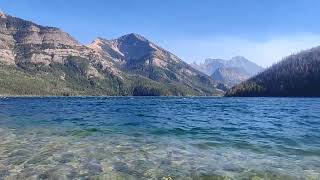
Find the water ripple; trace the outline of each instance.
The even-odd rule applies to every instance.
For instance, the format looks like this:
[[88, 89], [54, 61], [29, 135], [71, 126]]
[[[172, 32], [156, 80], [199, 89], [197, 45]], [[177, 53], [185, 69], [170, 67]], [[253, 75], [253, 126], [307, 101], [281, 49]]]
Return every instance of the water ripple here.
[[192, 97], [188, 98], [136, 97], [83, 97], [75, 98], [49, 97], [47, 98], [8, 98], [0, 100], [0, 178], [23, 179], [33, 178], [44, 179], [84, 179], [88, 178], [117, 179], [227, 179], [320, 179], [320, 99], [304, 98], [204, 98]]

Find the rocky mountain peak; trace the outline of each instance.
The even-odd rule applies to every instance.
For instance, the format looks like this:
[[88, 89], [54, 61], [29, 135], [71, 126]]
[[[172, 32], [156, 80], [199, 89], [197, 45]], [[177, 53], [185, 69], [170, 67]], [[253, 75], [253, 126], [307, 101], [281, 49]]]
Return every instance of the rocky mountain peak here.
[[0, 18], [6, 18], [7, 17], [5, 13], [0, 10]]
[[87, 46], [93, 49], [97, 50], [98, 47], [102, 47], [100, 46], [105, 43], [107, 40], [100, 37], [97, 37], [96, 39], [91, 42], [92, 43]]
[[217, 63], [222, 63], [222, 64], [226, 61], [222, 59], [216, 59], [208, 58], [206, 59], [205, 60], [203, 64]]
[[76, 46], [80, 46], [81, 44], [71, 36], [67, 33], [64, 32], [58, 28], [52, 27], [42, 26], [27, 20], [22, 19], [1, 13], [0, 14], [1, 18], [0, 19], [0, 29], [2, 36], [6, 36], [5, 40], [15, 41], [20, 44], [37, 44], [35, 45], [44, 44], [50, 44], [55, 46], [59, 45]]
[[118, 43], [117, 40], [108, 40], [101, 37], [97, 37], [92, 43], [88, 45], [88, 47], [96, 51], [105, 56], [110, 57], [116, 60], [123, 60], [124, 58], [124, 54], [120, 51], [118, 47]]
[[232, 60], [235, 61], [246, 61], [244, 62], [250, 61], [248, 59], [242, 56], [234, 56], [236, 57], [232, 57], [231, 60], [232, 62]]
[[160, 49], [144, 37], [138, 34], [132, 33], [120, 37], [116, 39], [109, 40], [99, 37], [92, 42], [88, 47], [89, 47], [107, 56], [108, 56], [128, 62], [128, 61], [137, 60], [142, 60], [144, 56], [145, 57], [149, 56], [154, 52]]
[[139, 41], [148, 42], [148, 40], [146, 38], [139, 34], [133, 33], [131, 33], [120, 37], [119, 40], [128, 41]]

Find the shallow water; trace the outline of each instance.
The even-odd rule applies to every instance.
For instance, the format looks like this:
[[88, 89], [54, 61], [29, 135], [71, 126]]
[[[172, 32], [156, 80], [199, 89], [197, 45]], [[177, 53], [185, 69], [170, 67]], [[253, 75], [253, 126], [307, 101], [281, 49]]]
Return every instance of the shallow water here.
[[189, 98], [147, 97], [100, 97], [74, 98], [53, 97], [49, 98], [12, 98], [0, 99], [0, 179], [181, 179], [320, 179], [320, 99], [302, 98]]

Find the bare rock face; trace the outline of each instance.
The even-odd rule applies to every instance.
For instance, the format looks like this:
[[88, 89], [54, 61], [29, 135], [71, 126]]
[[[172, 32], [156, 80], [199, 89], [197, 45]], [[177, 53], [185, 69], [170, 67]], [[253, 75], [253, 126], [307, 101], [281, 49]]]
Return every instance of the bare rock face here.
[[14, 38], [10, 34], [10, 32], [6, 31], [6, 26], [5, 21], [7, 20], [7, 16], [3, 13], [0, 13], [0, 62], [11, 65], [14, 64], [14, 54], [13, 50], [15, 42]]
[[102, 39], [104, 38], [99, 38], [92, 42], [88, 47], [92, 48], [106, 56], [111, 57], [117, 60], [123, 64], [129, 65], [132, 64], [149, 64], [165, 68], [170, 62], [177, 63], [181, 61], [178, 57], [161, 48], [140, 35], [132, 33], [132, 34], [125, 35], [117, 39], [110, 40]]
[[14, 43], [25, 44], [52, 44], [56, 46], [58, 45], [62, 45], [75, 46], [80, 44], [68, 34], [64, 32], [57, 28], [51, 27], [46, 27], [38, 25], [28, 21], [23, 20], [18, 18], [3, 14], [0, 18], [0, 33], [9, 36], [16, 41]]
[[92, 49], [106, 57], [112, 58], [117, 61], [119, 62], [123, 60], [124, 60], [124, 55], [118, 48], [117, 42], [111, 41], [106, 40], [102, 38], [98, 38], [92, 42], [88, 47]]
[[[94, 50], [82, 45], [67, 33], [64, 32], [57, 28], [41, 26], [31, 22], [27, 21], [1, 13], [0, 16], [0, 62], [10, 65], [17, 65], [21, 63], [41, 64], [47, 66], [53, 63], [63, 63], [67, 58], [71, 56], [84, 58], [90, 60], [92, 63], [92, 69], [94, 66], [98, 66], [107, 71], [118, 76], [121, 73], [113, 66], [113, 62], [105, 58], [99, 53]], [[96, 70], [91, 70], [91, 72], [96, 72]], [[100, 77], [97, 73], [92, 73], [94, 74]]]
[[40, 26], [28, 21], [13, 17], [2, 13], [0, 16], [0, 61], [5, 63], [14, 65], [21, 61], [28, 61], [32, 63], [38, 63], [49, 64], [52, 59], [52, 55], [44, 52], [50, 48], [52, 52], [53, 49], [63, 49], [60, 47], [80, 46], [80, 44], [70, 36], [56, 28], [46, 27]]
[[[84, 54], [74, 48], [81, 48], [82, 45], [80, 44], [68, 34], [62, 31], [57, 28], [40, 26], [31, 22], [27, 21], [7, 15], [2, 13], [0, 20], [0, 38], [1, 44], [0, 46], [2, 54], [10, 56], [11, 61], [13, 60], [15, 64], [21, 61], [29, 61], [35, 63], [42, 63], [47, 64], [53, 61], [58, 59], [65, 56], [74, 55], [79, 55]], [[3, 58], [4, 60], [9, 58]]]

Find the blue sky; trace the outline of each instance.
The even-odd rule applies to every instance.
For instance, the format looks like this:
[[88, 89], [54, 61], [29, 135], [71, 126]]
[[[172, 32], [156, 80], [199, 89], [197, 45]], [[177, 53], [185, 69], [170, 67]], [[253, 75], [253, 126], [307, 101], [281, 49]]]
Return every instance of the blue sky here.
[[263, 66], [268, 66], [285, 56], [320, 44], [320, 22], [318, 24], [320, 1], [316, 0], [220, 0], [117, 0], [111, 1], [103, 0], [0, 0], [0, 9], [8, 14], [30, 20], [42, 25], [54, 26], [59, 27], [86, 45], [99, 36], [109, 39], [133, 32], [141, 34], [176, 54], [187, 62], [201, 61], [205, 58], [230, 58], [237, 55], [242, 55]]

